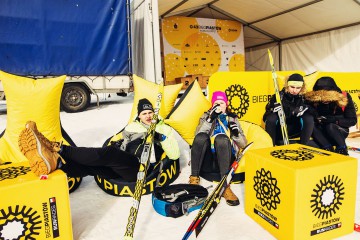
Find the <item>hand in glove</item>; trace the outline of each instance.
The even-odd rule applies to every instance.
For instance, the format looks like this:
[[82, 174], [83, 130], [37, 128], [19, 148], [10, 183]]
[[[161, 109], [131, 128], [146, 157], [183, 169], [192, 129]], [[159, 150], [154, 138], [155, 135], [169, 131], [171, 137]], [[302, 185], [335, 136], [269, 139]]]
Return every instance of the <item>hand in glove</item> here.
[[275, 113], [281, 110], [282, 108], [281, 104], [276, 102], [275, 101], [273, 108], [273, 112]]
[[238, 137], [239, 135], [239, 128], [235, 122], [229, 122], [229, 128], [233, 136]]
[[318, 123], [325, 124], [332, 123], [336, 123], [337, 120], [336, 119], [334, 116], [325, 116], [327, 117], [323, 116], [321, 116], [316, 119], [320, 122]]
[[206, 121], [210, 123], [214, 121], [213, 120], [217, 118], [221, 113], [220, 105], [218, 104], [215, 105], [211, 108], [210, 113]]
[[301, 105], [301, 106], [295, 108], [293, 112], [291, 113], [295, 116], [298, 117], [302, 116], [305, 112], [306, 111], [307, 111], [309, 107], [305, 105]]
[[155, 131], [154, 137], [154, 141], [161, 142], [165, 140], [166, 138], [167, 137], [163, 134], [159, 133]]

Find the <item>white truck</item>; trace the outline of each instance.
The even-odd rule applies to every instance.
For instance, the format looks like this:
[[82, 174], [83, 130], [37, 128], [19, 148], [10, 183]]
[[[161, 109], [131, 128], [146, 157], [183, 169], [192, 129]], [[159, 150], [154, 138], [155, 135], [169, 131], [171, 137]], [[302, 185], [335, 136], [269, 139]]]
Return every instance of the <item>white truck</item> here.
[[[90, 105], [91, 93], [98, 97], [98, 93], [115, 93], [121, 96], [125, 96], [133, 90], [132, 77], [131, 41], [130, 6], [130, 0], [114, 0], [110, 1], [92, 0], [85, 0], [69, 1], [63, 0], [41, 1], [31, 0], [25, 1], [13, 0], [1, 7], [0, 14], [1, 21], [0, 26], [0, 70], [18, 75], [39, 78], [67, 75], [61, 98], [61, 108], [67, 112], [76, 112], [85, 110]], [[0, 100], [7, 99], [0, 80]]]

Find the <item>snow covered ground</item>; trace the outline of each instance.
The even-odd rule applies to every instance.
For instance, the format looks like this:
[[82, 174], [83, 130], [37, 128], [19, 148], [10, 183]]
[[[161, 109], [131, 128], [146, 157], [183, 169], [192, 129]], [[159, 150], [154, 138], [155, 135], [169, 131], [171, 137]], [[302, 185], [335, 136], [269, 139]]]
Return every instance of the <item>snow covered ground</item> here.
[[[74, 240], [110, 240], [121, 239], [124, 234], [130, 207], [132, 203], [132, 198], [116, 197], [107, 194], [100, 189], [95, 182], [93, 177], [86, 177], [76, 191], [70, 195], [73, 232]], [[91, 106], [86, 112], [72, 114], [61, 112], [61, 121], [64, 129], [78, 146], [100, 147], [106, 139], [116, 133], [124, 127], [129, 119], [133, 101], [133, 96], [121, 97], [112, 94], [110, 98], [105, 94], [100, 96], [101, 102], [99, 109], [93, 100]], [[244, 211], [244, 184], [232, 185], [233, 190], [240, 199], [240, 206], [231, 207], [222, 201], [202, 232], [197, 239], [215, 240], [219, 239], [240, 240], [255, 240], [264, 239], [268, 240], [275, 239], [272, 235], [250, 218]], [[181, 239], [197, 212], [196, 211], [176, 219], [164, 217], [155, 212], [151, 203], [151, 195], [146, 195], [142, 198], [135, 230], [134, 239], [140, 240], [147, 239], [166, 240]], [[187, 164], [189, 157], [189, 147], [181, 137], [177, 136], [182, 151], [180, 161], [181, 174], [174, 183], [186, 183], [191, 169]], [[6, 101], [0, 101], [0, 133], [6, 128]], [[356, 215], [355, 222], [360, 223], [360, 178], [357, 180]], [[346, 240], [360, 239], [360, 233], [354, 232], [337, 239]], [[360, 148], [360, 138], [356, 139], [349, 139], [349, 145]], [[360, 153], [349, 152], [351, 156], [360, 159]], [[202, 180], [202, 186], [210, 186], [210, 182]], [[358, 167], [358, 176], [360, 173], [360, 167]], [[195, 238], [193, 233], [192, 238]]]

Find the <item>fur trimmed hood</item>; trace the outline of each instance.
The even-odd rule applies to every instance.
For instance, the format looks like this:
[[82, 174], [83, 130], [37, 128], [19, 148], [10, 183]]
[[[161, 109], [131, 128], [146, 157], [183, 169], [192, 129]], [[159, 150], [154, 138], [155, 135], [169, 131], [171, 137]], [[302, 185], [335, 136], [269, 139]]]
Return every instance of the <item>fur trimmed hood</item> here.
[[348, 98], [341, 93], [340, 93], [337, 91], [332, 91], [334, 90], [329, 91], [325, 90], [319, 90], [317, 91], [312, 91], [305, 94], [305, 99], [310, 102], [317, 103], [335, 102], [339, 107], [344, 107], [346, 106], [348, 102]]

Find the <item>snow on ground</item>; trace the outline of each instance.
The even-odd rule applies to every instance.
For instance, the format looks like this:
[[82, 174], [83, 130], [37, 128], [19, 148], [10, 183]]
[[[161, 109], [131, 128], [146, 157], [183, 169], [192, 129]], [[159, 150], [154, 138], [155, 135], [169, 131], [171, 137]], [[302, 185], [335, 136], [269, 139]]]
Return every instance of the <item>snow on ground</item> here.
[[[100, 189], [95, 182], [93, 177], [86, 177], [76, 191], [70, 195], [73, 232], [74, 240], [110, 240], [121, 239], [124, 234], [130, 207], [132, 203], [132, 198], [116, 197], [107, 194]], [[93, 99], [90, 108], [86, 111], [79, 113], [69, 113], [61, 112], [60, 117], [64, 129], [78, 146], [95, 147], [100, 147], [106, 139], [115, 134], [125, 126], [130, 116], [133, 100], [133, 94], [126, 97], [119, 97], [115, 95], [108, 96], [104, 94], [100, 95], [101, 103], [99, 109]], [[233, 190], [241, 202], [240, 206], [233, 207], [228, 206], [223, 199], [200, 235], [198, 239], [215, 240], [219, 239], [240, 240], [256, 240], [263, 239], [270, 240], [275, 238], [244, 213], [244, 184], [231, 185]], [[166, 240], [181, 239], [197, 212], [195, 211], [186, 216], [174, 219], [161, 216], [154, 211], [151, 202], [151, 195], [146, 195], [142, 198], [135, 230], [134, 239], [140, 240], [147, 239]], [[190, 167], [187, 165], [190, 153], [188, 144], [177, 135], [181, 150], [180, 167], [182, 172], [175, 183], [186, 183], [190, 172]], [[6, 128], [6, 101], [0, 101], [0, 133]], [[360, 223], [360, 177], [357, 182], [356, 215], [355, 222]], [[354, 232], [337, 239], [346, 240], [360, 239], [360, 233]], [[356, 139], [349, 139], [349, 146], [360, 147], [360, 138]], [[351, 156], [360, 159], [360, 154], [351, 152]], [[210, 182], [202, 180], [202, 186], [210, 186]], [[358, 166], [358, 176], [360, 171]], [[191, 238], [194, 239], [194, 233]]]

